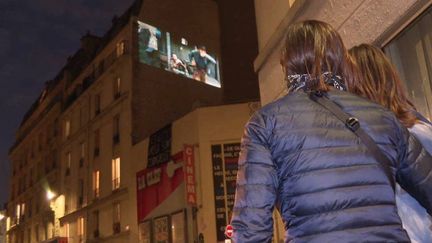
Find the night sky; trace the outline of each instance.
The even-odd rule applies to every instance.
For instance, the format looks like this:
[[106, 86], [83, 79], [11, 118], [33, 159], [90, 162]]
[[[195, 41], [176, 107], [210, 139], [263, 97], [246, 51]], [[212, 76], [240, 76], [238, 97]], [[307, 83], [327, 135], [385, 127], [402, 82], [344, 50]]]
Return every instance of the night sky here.
[[111, 21], [114, 15], [120, 16], [133, 2], [133, 0], [6, 0], [0, 0], [0, 80], [1, 84], [0, 93], [0, 137], [0, 199], [1, 207], [7, 200], [9, 188], [8, 181], [11, 173], [8, 158], [8, 151], [14, 141], [14, 135], [24, 114], [42, 91], [45, 82], [53, 78], [64, 65], [67, 57], [72, 55], [80, 47], [80, 38], [89, 30], [91, 34], [102, 35], [111, 25]]

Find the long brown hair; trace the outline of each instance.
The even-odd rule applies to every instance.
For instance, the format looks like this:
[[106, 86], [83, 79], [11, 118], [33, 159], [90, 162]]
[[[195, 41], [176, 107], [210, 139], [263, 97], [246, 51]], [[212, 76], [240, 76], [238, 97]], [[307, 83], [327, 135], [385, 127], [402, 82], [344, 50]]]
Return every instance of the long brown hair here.
[[396, 70], [384, 53], [378, 48], [368, 44], [361, 44], [350, 49], [349, 52], [356, 67], [358, 68], [359, 80], [349, 84], [349, 90], [352, 92], [367, 98], [391, 110], [405, 127], [412, 127], [415, 123], [417, 119], [413, 112], [415, 108], [408, 98], [402, 85], [402, 82]]
[[324, 22], [313, 20], [308, 20], [301, 22], [295, 23], [289, 26], [287, 30], [284, 48], [282, 55], [281, 62], [285, 75], [308, 74], [317, 81], [311, 88], [315, 90], [328, 91], [329, 89], [322, 77], [322, 73], [327, 72], [331, 72], [332, 74], [341, 76], [344, 80], [353, 79], [352, 69], [351, 69], [347, 51], [340, 36], [332, 26]]

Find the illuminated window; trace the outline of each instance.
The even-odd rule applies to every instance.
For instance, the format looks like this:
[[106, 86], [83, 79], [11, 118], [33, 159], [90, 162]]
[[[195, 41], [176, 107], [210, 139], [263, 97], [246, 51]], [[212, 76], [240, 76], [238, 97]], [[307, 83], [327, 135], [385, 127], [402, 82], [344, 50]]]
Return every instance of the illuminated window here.
[[118, 157], [112, 160], [112, 189], [114, 190], [119, 188], [120, 186], [120, 157]]
[[17, 204], [16, 207], [16, 213], [15, 211], [16, 215], [16, 220], [18, 221], [16, 221], [19, 225], [20, 219], [20, 215], [21, 209], [19, 208], [21, 208], [20, 204]]
[[24, 217], [25, 213], [25, 203], [22, 203], [21, 206], [21, 217]]
[[65, 235], [68, 239], [70, 236], [70, 227], [69, 223], [65, 223], [64, 227], [66, 228], [64, 228], [65, 232]]
[[97, 170], [93, 172], [93, 185], [94, 197], [97, 198], [100, 196], [100, 172], [101, 171]]
[[64, 130], [65, 128], [64, 132], [65, 138], [68, 138], [70, 135], [71, 126], [71, 122], [69, 119], [65, 121]]
[[118, 42], [116, 46], [116, 56], [118, 57], [122, 56], [125, 52], [125, 41], [120, 41], [122, 42]]
[[80, 243], [81, 242], [83, 241], [84, 233], [84, 219], [83, 217], [79, 217], [77, 223], [77, 232]]

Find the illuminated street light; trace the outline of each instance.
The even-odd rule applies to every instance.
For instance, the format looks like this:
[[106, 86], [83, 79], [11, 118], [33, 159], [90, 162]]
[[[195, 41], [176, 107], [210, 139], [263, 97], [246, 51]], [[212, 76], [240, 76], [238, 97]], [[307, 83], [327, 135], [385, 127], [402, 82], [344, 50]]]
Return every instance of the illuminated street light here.
[[47, 199], [50, 200], [51, 200], [56, 196], [55, 193], [50, 190], [48, 190], [46, 194]]

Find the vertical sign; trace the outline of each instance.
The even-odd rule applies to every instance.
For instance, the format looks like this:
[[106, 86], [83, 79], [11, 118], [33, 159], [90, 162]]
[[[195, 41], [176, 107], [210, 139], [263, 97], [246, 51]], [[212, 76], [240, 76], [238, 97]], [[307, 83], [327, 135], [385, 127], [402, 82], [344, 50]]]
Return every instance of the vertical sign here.
[[225, 237], [224, 233], [227, 222], [226, 214], [224, 180], [224, 175], [222, 155], [222, 145], [211, 145], [212, 158], [213, 172], [214, 192], [216, 223], [217, 241], [224, 241]]
[[185, 167], [184, 171], [186, 183], [186, 185], [187, 203], [191, 205], [196, 205], [196, 198], [195, 181], [194, 154], [194, 150], [193, 145], [184, 145], [184, 155]]
[[232, 143], [230, 144], [224, 144], [224, 150], [223, 154], [224, 162], [224, 174], [226, 190], [226, 201], [227, 219], [229, 220], [231, 219], [232, 209], [234, 204], [236, 185], [236, 180], [238, 168], [238, 161], [240, 150], [240, 143]]
[[240, 143], [232, 143], [228, 144], [220, 144], [212, 145], [211, 149], [212, 153], [213, 176], [214, 186], [215, 206], [217, 238], [217, 242], [225, 240], [225, 228], [229, 223], [234, 202], [235, 197], [236, 181], [238, 166], [238, 161], [240, 150]]

